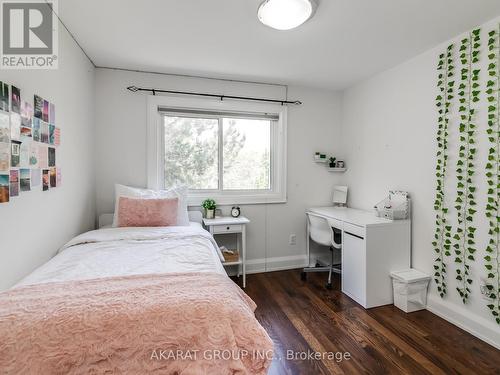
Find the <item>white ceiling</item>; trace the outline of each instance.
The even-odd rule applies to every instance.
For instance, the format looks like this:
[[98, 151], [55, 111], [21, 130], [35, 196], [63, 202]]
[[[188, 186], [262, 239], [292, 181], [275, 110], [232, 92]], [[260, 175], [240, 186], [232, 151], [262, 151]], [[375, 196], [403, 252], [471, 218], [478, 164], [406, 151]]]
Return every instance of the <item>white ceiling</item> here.
[[114, 67], [138, 70], [301, 85], [334, 89], [342, 89], [406, 60], [500, 14], [500, 0], [321, 0], [314, 18], [295, 30], [287, 31], [276, 31], [259, 23], [256, 13], [261, 0], [59, 0], [59, 13], [62, 20], [97, 66]]

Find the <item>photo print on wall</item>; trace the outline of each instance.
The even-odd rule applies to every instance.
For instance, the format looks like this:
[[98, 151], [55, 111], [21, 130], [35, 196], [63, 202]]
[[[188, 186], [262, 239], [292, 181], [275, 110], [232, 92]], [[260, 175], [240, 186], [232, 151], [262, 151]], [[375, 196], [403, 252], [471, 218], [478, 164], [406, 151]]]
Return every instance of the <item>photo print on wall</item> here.
[[6, 84], [0, 81], [0, 110], [4, 111], [9, 112], [9, 85]]
[[45, 191], [49, 190], [50, 181], [49, 180], [49, 170], [45, 169], [42, 172], [42, 182], [43, 188], [42, 186], [43, 191]]
[[10, 198], [9, 189], [9, 174], [4, 174], [6, 175], [0, 175], [0, 203], [4, 203], [9, 202], [9, 196]]
[[10, 173], [10, 197], [15, 197], [19, 195], [19, 171], [17, 170], [11, 170]]
[[20, 91], [17, 87], [13, 86], [11, 86], [11, 108], [12, 112], [14, 112], [20, 114], [21, 106], [21, 100]]
[[20, 196], [22, 192], [32, 191], [36, 187], [44, 191], [57, 187], [61, 185], [61, 171], [56, 162], [56, 150], [61, 141], [61, 129], [55, 126], [56, 120], [56, 109], [54, 104], [38, 95], [33, 95], [33, 103], [23, 100], [20, 88], [0, 81], [0, 203], [9, 202], [10, 197]]
[[31, 189], [31, 173], [30, 169], [20, 169], [20, 191], [23, 192], [30, 191]]

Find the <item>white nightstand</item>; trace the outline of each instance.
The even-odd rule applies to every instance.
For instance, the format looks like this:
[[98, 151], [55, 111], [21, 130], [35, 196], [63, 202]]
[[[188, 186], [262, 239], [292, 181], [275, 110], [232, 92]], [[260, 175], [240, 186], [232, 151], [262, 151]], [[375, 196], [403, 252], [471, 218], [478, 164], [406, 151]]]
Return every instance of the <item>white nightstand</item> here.
[[[244, 289], [246, 286], [246, 224], [250, 223], [250, 220], [240, 215], [238, 218], [228, 217], [217, 217], [213, 219], [203, 219], [203, 223], [214, 237], [218, 234], [230, 234], [232, 233], [237, 235], [237, 239], [236, 244], [239, 255], [239, 260], [232, 262], [223, 262], [224, 266], [241, 266], [241, 272], [243, 279], [242, 285]], [[238, 268], [238, 277], [240, 273], [239, 267]]]

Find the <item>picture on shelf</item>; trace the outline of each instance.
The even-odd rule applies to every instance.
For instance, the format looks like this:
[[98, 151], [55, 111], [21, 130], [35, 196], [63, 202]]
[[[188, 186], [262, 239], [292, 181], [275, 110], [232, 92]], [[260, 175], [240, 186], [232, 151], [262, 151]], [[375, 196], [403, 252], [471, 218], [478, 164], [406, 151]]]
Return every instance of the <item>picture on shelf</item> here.
[[5, 175], [0, 175], [0, 203], [4, 203], [9, 202], [10, 193], [9, 192], [9, 175], [7, 174]]
[[19, 195], [19, 171], [17, 170], [11, 170], [10, 173], [10, 197], [15, 197]]
[[4, 111], [9, 112], [9, 85], [5, 83], [0, 81], [0, 110]]
[[45, 169], [42, 172], [42, 187], [43, 191], [45, 191], [49, 190], [50, 183], [49, 176], [49, 170]]
[[20, 191], [23, 192], [30, 191], [31, 189], [31, 173], [30, 169], [20, 169]]
[[31, 138], [32, 136], [32, 128], [30, 127], [26, 127], [22, 126], [20, 130], [21, 138]]
[[20, 92], [19, 88], [16, 87], [12, 85], [11, 88], [11, 108], [12, 112], [14, 112], [20, 114], [21, 110], [21, 99]]
[[42, 119], [43, 106], [44, 104], [43, 98], [39, 97], [38, 95], [34, 95], [34, 117], [39, 118], [37, 119]]

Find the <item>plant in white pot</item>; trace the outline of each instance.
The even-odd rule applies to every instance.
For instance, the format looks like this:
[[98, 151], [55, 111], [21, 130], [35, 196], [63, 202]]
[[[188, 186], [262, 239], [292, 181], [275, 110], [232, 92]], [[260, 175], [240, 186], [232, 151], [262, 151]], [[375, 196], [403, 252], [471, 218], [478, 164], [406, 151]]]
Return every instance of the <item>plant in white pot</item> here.
[[209, 219], [213, 219], [215, 216], [216, 203], [213, 199], [207, 198], [209, 199], [205, 199], [202, 203], [202, 206], [204, 210], [204, 212], [205, 218]]

